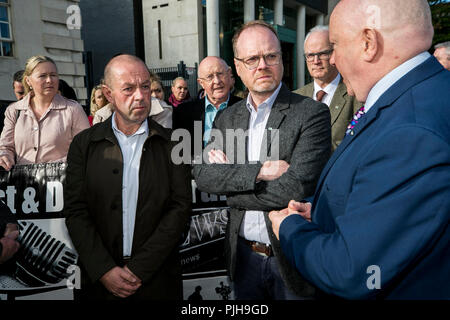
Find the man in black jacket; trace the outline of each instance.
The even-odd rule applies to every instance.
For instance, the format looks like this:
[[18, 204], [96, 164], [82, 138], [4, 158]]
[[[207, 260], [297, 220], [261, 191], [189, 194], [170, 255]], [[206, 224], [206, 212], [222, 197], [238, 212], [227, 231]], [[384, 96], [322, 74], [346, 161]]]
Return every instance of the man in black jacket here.
[[189, 166], [175, 165], [171, 160], [171, 150], [170, 131], [161, 126], [149, 117], [151, 107], [150, 78], [147, 67], [139, 58], [129, 55], [120, 55], [112, 59], [105, 68], [103, 92], [114, 108], [114, 114], [105, 121], [90, 128], [77, 135], [72, 142], [67, 156], [66, 185], [64, 196], [66, 224], [73, 243], [78, 253], [81, 270], [81, 287], [80, 298], [112, 300], [125, 297], [134, 300], [173, 300], [182, 299], [181, 263], [178, 254], [178, 247], [191, 210], [191, 186]]
[[[205, 96], [201, 99], [197, 99], [181, 104], [178, 108], [174, 108], [173, 117], [173, 129], [185, 129], [190, 133], [190, 148], [187, 147], [187, 142], [183, 137], [184, 150], [190, 150], [192, 156], [199, 156], [204, 146], [209, 140], [211, 130], [215, 117], [219, 111], [241, 100], [241, 98], [231, 95], [231, 91], [233, 84], [231, 68], [220, 57], [210, 56], [203, 59], [199, 65], [198, 74], [198, 82], [205, 91]], [[187, 132], [177, 132], [175, 134], [184, 136]]]

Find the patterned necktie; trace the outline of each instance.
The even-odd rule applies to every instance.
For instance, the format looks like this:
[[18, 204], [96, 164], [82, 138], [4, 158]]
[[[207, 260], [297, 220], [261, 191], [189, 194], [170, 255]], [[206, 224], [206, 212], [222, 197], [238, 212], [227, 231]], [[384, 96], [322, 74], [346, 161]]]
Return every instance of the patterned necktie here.
[[346, 131], [346, 135], [350, 134], [363, 115], [365, 114], [365, 110], [363, 105], [355, 114], [353, 117], [352, 121], [349, 124]]
[[326, 93], [325, 91], [321, 90], [317, 92], [316, 95], [317, 101], [321, 102], [323, 98]]

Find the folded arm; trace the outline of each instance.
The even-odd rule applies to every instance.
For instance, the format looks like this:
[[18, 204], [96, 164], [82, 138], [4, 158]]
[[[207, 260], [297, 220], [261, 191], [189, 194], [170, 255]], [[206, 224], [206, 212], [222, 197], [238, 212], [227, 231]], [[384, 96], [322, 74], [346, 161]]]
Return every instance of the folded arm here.
[[287, 206], [290, 200], [295, 199], [300, 200], [313, 194], [321, 172], [329, 157], [331, 148], [330, 135], [330, 115], [328, 109], [321, 109], [306, 119], [290, 159], [289, 167], [286, 172], [277, 179], [270, 181], [264, 181], [258, 184], [256, 188], [250, 192], [238, 194], [233, 194], [227, 197], [228, 204], [231, 206], [237, 206], [243, 209], [250, 210], [259, 210], [266, 211], [283, 208]]

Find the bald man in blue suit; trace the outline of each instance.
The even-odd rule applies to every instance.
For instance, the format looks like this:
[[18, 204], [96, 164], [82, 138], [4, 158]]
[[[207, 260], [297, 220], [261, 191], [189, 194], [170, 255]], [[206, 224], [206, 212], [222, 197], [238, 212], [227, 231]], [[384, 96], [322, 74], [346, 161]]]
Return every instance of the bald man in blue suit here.
[[351, 299], [450, 299], [450, 72], [444, 69], [428, 52], [433, 36], [430, 10], [426, 0], [343, 0], [335, 8], [330, 19], [330, 39], [334, 46], [331, 62], [335, 64], [354, 92], [358, 100], [366, 103], [362, 117], [349, 126], [348, 133], [323, 170], [312, 203], [291, 201], [286, 209], [269, 213], [273, 229], [287, 258], [307, 280], [326, 294]]

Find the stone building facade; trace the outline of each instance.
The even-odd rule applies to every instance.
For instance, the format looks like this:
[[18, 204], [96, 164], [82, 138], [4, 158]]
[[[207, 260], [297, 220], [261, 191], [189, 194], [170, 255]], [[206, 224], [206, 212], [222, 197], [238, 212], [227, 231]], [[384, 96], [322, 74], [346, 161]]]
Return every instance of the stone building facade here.
[[79, 6], [80, 0], [0, 0], [0, 19], [1, 35], [0, 42], [4, 50], [3, 42], [7, 42], [10, 51], [1, 50], [0, 59], [0, 102], [4, 104], [16, 100], [11, 87], [13, 75], [16, 71], [23, 69], [28, 58], [34, 55], [45, 55], [51, 57], [56, 63], [60, 77], [73, 87], [81, 104], [85, 104], [89, 99], [85, 84], [85, 67], [83, 61], [84, 46], [80, 31], [82, 24]]

